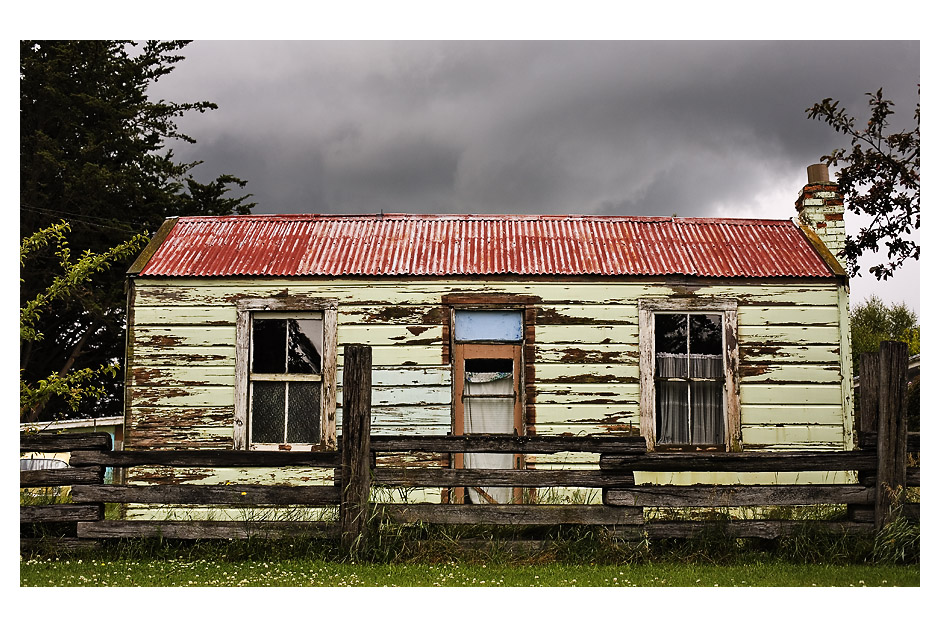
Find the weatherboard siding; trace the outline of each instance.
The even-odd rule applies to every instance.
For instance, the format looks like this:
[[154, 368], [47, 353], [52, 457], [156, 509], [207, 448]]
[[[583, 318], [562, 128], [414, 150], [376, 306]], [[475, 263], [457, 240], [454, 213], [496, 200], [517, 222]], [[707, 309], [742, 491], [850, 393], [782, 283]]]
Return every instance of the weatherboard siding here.
[[[851, 382], [844, 375], [850, 367], [845, 288], [828, 282], [739, 281], [717, 282], [656, 280], [604, 281], [409, 279], [357, 280], [335, 279], [136, 279], [131, 284], [127, 380], [126, 449], [232, 447], [235, 389], [235, 304], [239, 299], [297, 296], [338, 300], [337, 423], [341, 425], [343, 344], [364, 343], [373, 347], [373, 434], [445, 434], [451, 431], [451, 370], [444, 345], [447, 311], [440, 298], [449, 293], [509, 293], [535, 297], [534, 360], [534, 395], [526, 400], [534, 409], [534, 433], [548, 435], [639, 434], [638, 299], [686, 297], [728, 298], [737, 301], [742, 439], [744, 449], [777, 448], [841, 449], [852, 443]], [[530, 468], [597, 464], [594, 457], [574, 454], [567, 457], [529, 455]]]

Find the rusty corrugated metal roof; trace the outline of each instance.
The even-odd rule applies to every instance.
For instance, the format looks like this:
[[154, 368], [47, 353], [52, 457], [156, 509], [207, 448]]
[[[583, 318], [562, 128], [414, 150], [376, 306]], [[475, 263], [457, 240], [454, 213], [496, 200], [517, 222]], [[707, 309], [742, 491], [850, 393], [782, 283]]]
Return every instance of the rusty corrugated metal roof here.
[[180, 218], [140, 271], [139, 276], [355, 276], [534, 275], [683, 275], [705, 277], [832, 277], [833, 272], [807, 240], [799, 226], [788, 220], [599, 216], [461, 215], [311, 215], [268, 215]]

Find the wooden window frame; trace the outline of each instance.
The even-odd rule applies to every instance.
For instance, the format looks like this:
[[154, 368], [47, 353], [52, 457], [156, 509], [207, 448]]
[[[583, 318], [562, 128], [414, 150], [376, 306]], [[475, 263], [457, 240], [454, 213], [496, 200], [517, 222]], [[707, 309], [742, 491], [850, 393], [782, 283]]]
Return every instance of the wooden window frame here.
[[[321, 441], [310, 446], [303, 446], [304, 450], [336, 450], [336, 376], [337, 354], [337, 300], [299, 297], [281, 297], [283, 298], [243, 299], [236, 301], [236, 352], [234, 433], [233, 442], [235, 450], [291, 450], [298, 447], [290, 443], [274, 444], [251, 444], [249, 440], [250, 400], [249, 390], [250, 384], [252, 321], [256, 314], [271, 312], [288, 317], [292, 314], [321, 313], [323, 322], [323, 349], [321, 357], [321, 413], [320, 417]], [[277, 379], [277, 375], [264, 375], [265, 380]]]
[[[535, 435], [534, 392], [534, 331], [537, 296], [497, 293], [484, 294], [476, 293], [471, 294], [450, 294], [442, 296], [442, 303], [447, 309], [445, 335], [447, 347], [447, 357], [452, 369], [452, 434], [460, 435], [464, 434], [463, 405], [459, 396], [463, 390], [462, 382], [464, 375], [463, 360], [469, 358], [512, 358], [518, 367], [514, 369], [514, 390], [519, 396], [514, 408], [514, 429], [517, 435]], [[522, 316], [522, 338], [516, 341], [486, 340], [456, 341], [456, 314], [457, 310], [520, 311]], [[454, 488], [452, 492], [445, 489], [442, 494], [442, 501], [462, 503], [464, 488]], [[451, 455], [451, 467], [463, 469], [463, 454]], [[528, 465], [524, 455], [515, 455], [514, 467], [522, 469]], [[523, 488], [513, 488], [513, 501], [521, 504], [523, 497]], [[530, 496], [534, 496], [535, 489], [529, 489]]]
[[[722, 450], [730, 452], [742, 450], [740, 417], [739, 374], [739, 356], [737, 336], [737, 301], [727, 299], [684, 298], [669, 298], [665, 299], [642, 299], [638, 300], [640, 393], [640, 427], [649, 451], [697, 450], [708, 451]], [[656, 443], [655, 375], [655, 335], [654, 316], [658, 313], [722, 315], [722, 340], [724, 365], [723, 412], [725, 419], [725, 442], [721, 445], [665, 445]]]

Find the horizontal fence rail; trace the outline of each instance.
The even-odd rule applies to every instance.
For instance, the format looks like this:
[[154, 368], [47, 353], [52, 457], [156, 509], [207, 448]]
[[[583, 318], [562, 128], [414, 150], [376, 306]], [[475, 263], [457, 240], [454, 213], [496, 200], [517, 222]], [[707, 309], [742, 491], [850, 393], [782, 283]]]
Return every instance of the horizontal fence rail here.
[[[777, 537], [802, 530], [812, 521], [734, 518], [729, 509], [827, 505], [846, 505], [846, 520], [811, 522], [816, 528], [844, 533], [871, 532], [884, 524], [890, 514], [889, 496], [908, 486], [919, 486], [920, 435], [901, 428], [889, 429], [884, 415], [862, 417], [861, 425], [878, 425], [878, 435], [862, 430], [857, 451], [648, 452], [644, 438], [629, 436], [524, 436], [480, 434], [457, 436], [371, 436], [370, 353], [362, 347], [346, 346], [342, 437], [337, 451], [152, 450], [112, 451], [108, 434], [21, 435], [21, 453], [69, 453], [68, 467], [20, 472], [20, 487], [47, 490], [68, 486], [68, 503], [21, 505], [21, 528], [45, 524], [70, 525], [70, 541], [133, 537], [196, 539], [311, 536], [338, 539], [346, 550], [355, 552], [368, 547], [371, 521], [401, 523], [519, 525], [587, 524], [608, 526], [624, 537], [686, 537], [714, 528], [715, 521], [667, 519], [648, 515], [668, 508], [724, 508], [721, 530], [732, 536]], [[155, 505], [254, 508], [282, 507], [333, 508], [339, 511], [338, 522], [269, 520], [105, 520], [105, 503]], [[636, 473], [729, 473], [746, 482], [746, 473], [854, 472], [858, 482], [817, 484], [713, 484], [687, 485], [636, 483]], [[501, 469], [461, 468], [456, 462], [464, 453], [551, 454], [568, 452], [597, 454], [600, 462], [590, 469]], [[292, 469], [293, 477], [308, 471], [325, 483], [314, 485], [281, 485], [273, 479], [263, 484], [207, 483], [207, 469]], [[104, 485], [105, 468], [193, 468], [199, 483], [177, 483], [165, 474], [147, 485]], [[601, 504], [542, 504], [525, 502], [539, 488], [600, 489]], [[442, 488], [442, 503], [382, 503], [371, 501], [371, 488]], [[472, 486], [512, 487], [519, 502], [481, 505], [447, 502], [450, 495]], [[919, 514], [919, 504], [907, 503], [904, 511]]]

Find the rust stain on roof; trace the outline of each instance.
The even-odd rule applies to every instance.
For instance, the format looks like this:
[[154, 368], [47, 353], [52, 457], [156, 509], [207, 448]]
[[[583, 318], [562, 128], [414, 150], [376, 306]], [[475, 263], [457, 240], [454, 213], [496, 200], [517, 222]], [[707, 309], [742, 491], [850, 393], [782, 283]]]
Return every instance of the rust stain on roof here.
[[791, 220], [598, 216], [452, 215], [387, 214], [383, 216], [311, 215], [269, 215], [180, 218], [138, 274], [151, 277], [190, 276], [435, 276], [458, 275], [681, 275], [707, 277], [833, 277], [833, 272]]

